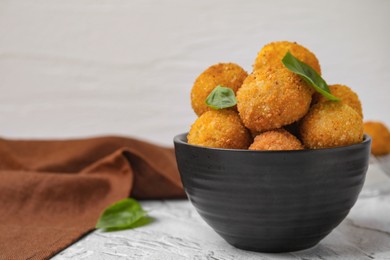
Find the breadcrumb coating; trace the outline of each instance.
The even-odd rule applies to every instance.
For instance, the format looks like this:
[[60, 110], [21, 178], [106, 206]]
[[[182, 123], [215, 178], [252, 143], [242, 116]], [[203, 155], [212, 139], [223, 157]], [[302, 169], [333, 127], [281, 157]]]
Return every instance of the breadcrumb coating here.
[[255, 137], [254, 142], [250, 145], [249, 150], [300, 150], [304, 149], [302, 143], [294, 136], [287, 131], [283, 129], [276, 129], [278, 130], [273, 130], [261, 133], [261, 134]]
[[[341, 99], [341, 102], [344, 103], [348, 105], [352, 108], [362, 117], [363, 117], [363, 115], [362, 106], [358, 96], [352, 89], [347, 86], [339, 84], [334, 84], [336, 85], [329, 85], [329, 87], [331, 94]], [[313, 103], [325, 102], [329, 100], [321, 94], [317, 92], [313, 95]]]
[[[201, 73], [194, 82], [191, 92], [191, 105], [198, 118], [193, 124], [187, 137], [189, 144], [215, 148], [262, 150], [294, 150], [327, 148], [354, 144], [362, 141], [364, 130], [372, 137], [372, 154], [379, 155], [390, 153], [390, 134], [385, 125], [377, 125], [378, 122], [368, 122], [363, 126], [363, 118], [362, 105], [357, 94], [347, 86], [339, 84], [330, 85], [329, 89], [334, 96], [341, 98], [339, 102], [330, 101], [319, 93], [298, 75], [290, 71], [283, 65], [282, 60], [288, 51], [299, 60], [307, 64], [321, 75], [321, 68], [317, 57], [305, 47], [295, 42], [280, 41], [266, 44], [259, 52], [253, 65], [253, 71], [250, 75], [238, 65], [233, 63], [219, 63], [211, 66]], [[219, 85], [232, 89], [236, 96], [237, 106], [220, 110], [214, 110], [206, 105], [206, 97]]]
[[[198, 116], [202, 115], [204, 112], [212, 110], [212, 108], [208, 107], [205, 102], [207, 97], [213, 89], [219, 85], [230, 88], [236, 93], [241, 86], [244, 80], [248, 76], [247, 72], [238, 65], [233, 63], [220, 63], [211, 66], [199, 75], [195, 81], [191, 91], [191, 104], [194, 111]], [[236, 110], [235, 106], [232, 110]]]
[[372, 140], [371, 149], [371, 153], [376, 156], [385, 155], [389, 153], [390, 153], [390, 132], [388, 128], [381, 122], [375, 121], [369, 121], [364, 123], [364, 132], [369, 135], [371, 136]]
[[241, 118], [245, 126], [254, 132], [261, 132], [269, 130], [281, 128], [282, 126], [290, 124], [302, 118], [309, 110], [312, 97], [312, 90], [310, 86], [300, 78], [293, 75], [284, 68], [278, 69], [269, 68], [265, 70], [256, 71], [248, 76], [241, 87], [237, 92], [237, 107]]
[[362, 117], [353, 109], [349, 106], [340, 102], [327, 101], [322, 103], [315, 104], [310, 110], [308, 114], [303, 118], [300, 124], [300, 131], [301, 139], [305, 147], [311, 149], [327, 148], [348, 145], [359, 143], [363, 140], [363, 126]]
[[309, 65], [310, 66], [321, 75], [321, 70], [319, 62], [315, 55], [311, 51], [295, 42], [281, 41], [277, 42], [272, 42], [266, 45], [262, 48], [258, 54], [253, 66], [253, 70], [259, 70], [265, 68], [271, 67], [276, 68], [285, 67], [281, 61], [287, 52], [290, 51], [290, 53], [301, 61]]
[[189, 144], [197, 145], [216, 148], [239, 149], [247, 149], [252, 141], [250, 133], [243, 125], [239, 116], [235, 111], [222, 109], [224, 110], [213, 110], [206, 112], [199, 117], [191, 127], [190, 131], [187, 137]]

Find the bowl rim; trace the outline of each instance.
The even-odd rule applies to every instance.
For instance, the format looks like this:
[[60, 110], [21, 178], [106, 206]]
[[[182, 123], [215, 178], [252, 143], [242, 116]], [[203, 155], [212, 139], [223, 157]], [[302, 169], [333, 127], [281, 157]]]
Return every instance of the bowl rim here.
[[197, 149], [213, 151], [234, 152], [259, 154], [286, 153], [317, 153], [335, 151], [344, 151], [353, 150], [367, 146], [370, 146], [372, 138], [368, 134], [364, 134], [362, 142], [350, 145], [333, 147], [329, 148], [312, 149], [294, 150], [258, 150], [240, 149], [236, 149], [216, 148], [197, 145], [189, 144], [187, 138], [188, 132], [184, 132], [175, 136], [173, 139], [174, 144], [179, 144]]

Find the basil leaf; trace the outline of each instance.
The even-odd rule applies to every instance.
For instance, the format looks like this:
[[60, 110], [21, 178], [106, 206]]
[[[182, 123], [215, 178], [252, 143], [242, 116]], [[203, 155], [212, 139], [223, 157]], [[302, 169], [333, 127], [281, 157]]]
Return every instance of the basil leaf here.
[[313, 69], [308, 65], [304, 63], [295, 57], [288, 51], [282, 60], [282, 62], [287, 69], [299, 75], [318, 92], [330, 100], [335, 101], [339, 101], [340, 99], [336, 97], [331, 94], [327, 84], [323, 78]]
[[154, 221], [154, 218], [153, 218], [149, 216], [145, 216], [139, 219], [139, 220], [128, 226], [120, 227], [113, 227], [105, 228], [104, 231], [107, 232], [111, 232], [118, 231], [126, 229], [131, 229], [143, 226], [148, 224]]
[[146, 212], [142, 208], [140, 204], [134, 199], [128, 198], [119, 201], [111, 205], [103, 211], [96, 225], [96, 228], [103, 228], [107, 230], [117, 230], [122, 229], [131, 228], [139, 221], [146, 216]]
[[237, 102], [235, 95], [232, 89], [218, 85], [208, 96], [205, 101], [208, 106], [214, 109], [218, 110], [235, 106]]

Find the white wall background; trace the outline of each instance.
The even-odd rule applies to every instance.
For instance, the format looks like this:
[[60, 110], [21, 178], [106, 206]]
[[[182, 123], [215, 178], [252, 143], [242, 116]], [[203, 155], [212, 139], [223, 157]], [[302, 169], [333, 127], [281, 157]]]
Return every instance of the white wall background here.
[[195, 117], [190, 106], [189, 93], [196, 76], [210, 65], [219, 62], [236, 62], [249, 71], [257, 53], [263, 45], [271, 41], [282, 40], [297, 41], [312, 50], [317, 56], [322, 66], [323, 76], [329, 83], [341, 83], [350, 86], [359, 94], [363, 104], [365, 119], [381, 120], [390, 126], [390, 65], [390, 1], [384, 0], [328, 0], [314, 1], [310, 0], [290, 1], [266, 0], [258, 1], [220, 0], [216, 1], [204, 0], [193, 1], [177, 0], [160, 1], [156, 0], [45, 0], [31, 1], [1, 0], [0, 5], [0, 136], [18, 138], [62, 138], [117, 134], [137, 137], [170, 146], [174, 135], [188, 130]]

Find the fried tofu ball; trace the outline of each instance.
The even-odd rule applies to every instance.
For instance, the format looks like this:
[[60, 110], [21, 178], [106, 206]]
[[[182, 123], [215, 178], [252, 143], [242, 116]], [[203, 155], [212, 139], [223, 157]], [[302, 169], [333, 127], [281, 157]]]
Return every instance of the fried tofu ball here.
[[304, 149], [300, 141], [294, 136], [287, 131], [283, 129], [276, 129], [278, 130], [273, 130], [261, 133], [261, 134], [255, 137], [254, 142], [250, 145], [249, 150], [300, 150]]
[[281, 128], [282, 126], [290, 124], [300, 119], [308, 112], [312, 98], [312, 88], [299, 77], [295, 77], [285, 68], [278, 69], [268, 68], [270, 69], [256, 71], [247, 77], [240, 89], [237, 92], [237, 107], [241, 118], [245, 126], [255, 132], [261, 132], [269, 130]]
[[[205, 102], [209, 94], [219, 85], [230, 88], [236, 93], [241, 86], [244, 80], [248, 76], [247, 72], [238, 65], [233, 63], [219, 63], [211, 66], [199, 75], [195, 81], [191, 91], [191, 101], [192, 107], [195, 113], [199, 116], [203, 114], [204, 112], [212, 110], [212, 108], [208, 107]], [[235, 111], [236, 107], [233, 108]]]
[[284, 67], [282, 60], [286, 53], [290, 50], [290, 53], [301, 61], [309, 65], [310, 66], [321, 75], [321, 70], [319, 62], [315, 55], [310, 51], [306, 48], [300, 45], [295, 42], [281, 41], [279, 42], [272, 42], [266, 45], [262, 48], [258, 54], [253, 67], [253, 71], [269, 67], [273, 67], [276, 68], [280, 67]]
[[364, 123], [364, 132], [369, 135], [371, 136], [372, 140], [371, 149], [371, 153], [378, 156], [383, 155], [390, 153], [390, 134], [389, 130], [383, 123], [379, 122], [371, 121], [369, 121]]
[[199, 117], [192, 126], [187, 137], [189, 144], [216, 148], [237, 149], [247, 149], [252, 141], [249, 131], [244, 127], [236, 111], [222, 109], [224, 110], [213, 110], [206, 112]]
[[315, 104], [310, 110], [308, 114], [303, 118], [300, 124], [300, 131], [301, 139], [305, 147], [311, 149], [327, 148], [348, 145], [359, 143], [363, 140], [363, 126], [362, 117], [353, 109], [349, 106], [341, 102], [328, 101], [321, 103]]
[[[346, 104], [350, 106], [352, 108], [362, 117], [363, 117], [362, 106], [360, 101], [358, 95], [347, 86], [338, 84], [334, 84], [336, 85], [330, 85], [329, 87], [331, 94], [341, 99], [341, 102]], [[320, 94], [321, 93], [316, 92], [313, 96], [313, 103], [316, 103], [329, 101], [327, 98]]]

